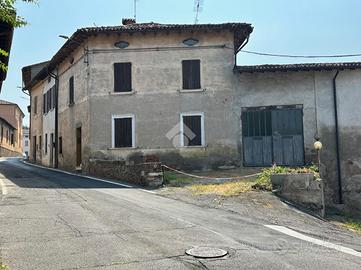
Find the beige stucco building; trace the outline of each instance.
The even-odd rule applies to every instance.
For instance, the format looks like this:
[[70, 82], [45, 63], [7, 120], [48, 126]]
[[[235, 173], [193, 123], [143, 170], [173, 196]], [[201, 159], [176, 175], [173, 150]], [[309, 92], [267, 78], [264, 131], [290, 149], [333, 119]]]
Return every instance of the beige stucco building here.
[[45, 165], [58, 167], [70, 170], [80, 169], [88, 171], [96, 160], [124, 160], [135, 163], [149, 159], [186, 169], [210, 169], [226, 165], [241, 166], [269, 166], [273, 163], [292, 166], [303, 165], [315, 161], [316, 154], [312, 147], [316, 137], [320, 137], [325, 146], [322, 152], [323, 174], [327, 181], [328, 202], [338, 203], [342, 197], [346, 203], [360, 208], [361, 156], [354, 146], [361, 143], [361, 117], [353, 112], [358, 108], [354, 100], [360, 100], [361, 63], [237, 66], [235, 61], [237, 53], [247, 42], [253, 28], [248, 24], [238, 23], [195, 25], [138, 24], [126, 19], [123, 26], [82, 28], [76, 31], [50, 61], [23, 68], [25, 88], [31, 93], [31, 160]]
[[14, 103], [3, 100], [0, 100], [0, 157], [6, 157], [21, 156], [23, 147], [22, 146], [22, 139], [23, 135], [22, 130], [22, 126], [24, 114], [18, 105]]

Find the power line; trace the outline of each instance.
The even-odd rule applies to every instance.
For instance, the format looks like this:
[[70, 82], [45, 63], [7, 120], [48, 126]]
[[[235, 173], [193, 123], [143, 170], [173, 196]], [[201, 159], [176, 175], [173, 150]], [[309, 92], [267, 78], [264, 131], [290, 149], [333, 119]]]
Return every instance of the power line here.
[[361, 56], [361, 53], [351, 54], [330, 55], [297, 55], [279, 54], [275, 54], [258, 52], [245, 50], [241, 50], [241, 52], [251, 54], [265, 56], [276, 57], [295, 58], [337, 58], [354, 57]]

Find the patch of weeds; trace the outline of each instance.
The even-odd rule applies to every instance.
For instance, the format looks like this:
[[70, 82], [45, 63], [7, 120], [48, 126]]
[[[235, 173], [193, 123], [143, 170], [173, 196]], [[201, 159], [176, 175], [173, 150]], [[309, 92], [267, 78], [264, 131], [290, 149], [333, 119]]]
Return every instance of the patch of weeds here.
[[359, 220], [348, 219], [344, 224], [345, 227], [352, 230], [357, 232], [360, 233], [361, 233], [361, 221]]
[[257, 190], [272, 191], [272, 188], [271, 175], [276, 174], [294, 174], [307, 173], [311, 173], [314, 175], [314, 179], [318, 179], [320, 176], [316, 165], [310, 165], [312, 166], [302, 167], [298, 167], [292, 168], [293, 167], [274, 166], [270, 167], [272, 168], [267, 168], [263, 169], [261, 173], [256, 179], [255, 184], [251, 187]]
[[343, 227], [344, 227], [353, 231], [361, 234], [361, 219], [357, 218], [356, 218], [346, 211], [340, 211], [333, 217], [335, 218], [337, 222], [335, 222]]
[[164, 174], [164, 179], [163, 184], [167, 186], [174, 187], [179, 187], [192, 183], [194, 180], [194, 178], [180, 174], [175, 172], [169, 171], [165, 171]]
[[188, 187], [187, 189], [191, 191], [195, 195], [200, 195], [213, 194], [223, 196], [235, 196], [244, 193], [252, 191], [252, 185], [255, 183], [252, 181], [240, 181], [238, 182], [230, 182], [219, 184], [193, 185]]
[[0, 261], [0, 270], [8, 270], [10, 269], [6, 266]]

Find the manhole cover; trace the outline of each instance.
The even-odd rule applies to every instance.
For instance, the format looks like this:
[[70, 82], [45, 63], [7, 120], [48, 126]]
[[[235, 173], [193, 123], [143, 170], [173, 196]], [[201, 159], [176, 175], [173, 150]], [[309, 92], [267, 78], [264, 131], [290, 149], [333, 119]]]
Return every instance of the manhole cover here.
[[222, 257], [228, 254], [229, 253], [225, 250], [217, 248], [211, 247], [196, 247], [186, 250], [186, 254], [197, 258], [217, 258]]

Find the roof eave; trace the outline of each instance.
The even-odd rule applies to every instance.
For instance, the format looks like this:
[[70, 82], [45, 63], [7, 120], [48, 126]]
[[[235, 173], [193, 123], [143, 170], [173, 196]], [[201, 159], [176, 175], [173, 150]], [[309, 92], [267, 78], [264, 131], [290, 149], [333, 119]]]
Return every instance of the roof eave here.
[[301, 72], [318, 71], [349, 70], [354, 70], [361, 69], [361, 62], [354, 62], [350, 63], [336, 63], [332, 64], [328, 63], [321, 63], [316, 66], [303, 66], [306, 64], [296, 64], [292, 67], [280, 65], [273, 65], [268, 66], [266, 65], [244, 66], [236, 66], [234, 70], [240, 73], [258, 73], [281, 72]]
[[[134, 29], [132, 28], [122, 28], [118, 26], [112, 27], [99, 27], [83, 28], [77, 29], [52, 58], [46, 66], [22, 89], [31, 91], [31, 88], [35, 86], [37, 82], [46, 78], [49, 72], [56, 68], [56, 66], [64, 60], [69, 54], [80, 46], [88, 38], [93, 35], [100, 33], [121, 33], [150, 32], [173, 31], [181, 31], [204, 30], [210, 29], [211, 30], [232, 30], [239, 35], [243, 35], [243, 40], [241, 37], [239, 41], [241, 45], [244, 41], [253, 31], [251, 24], [243, 23], [226, 23], [222, 24], [218, 24], [176, 25], [170, 25], [170, 28], [165, 27], [153, 28]], [[70, 40], [75, 40], [78, 42], [73, 42]]]

